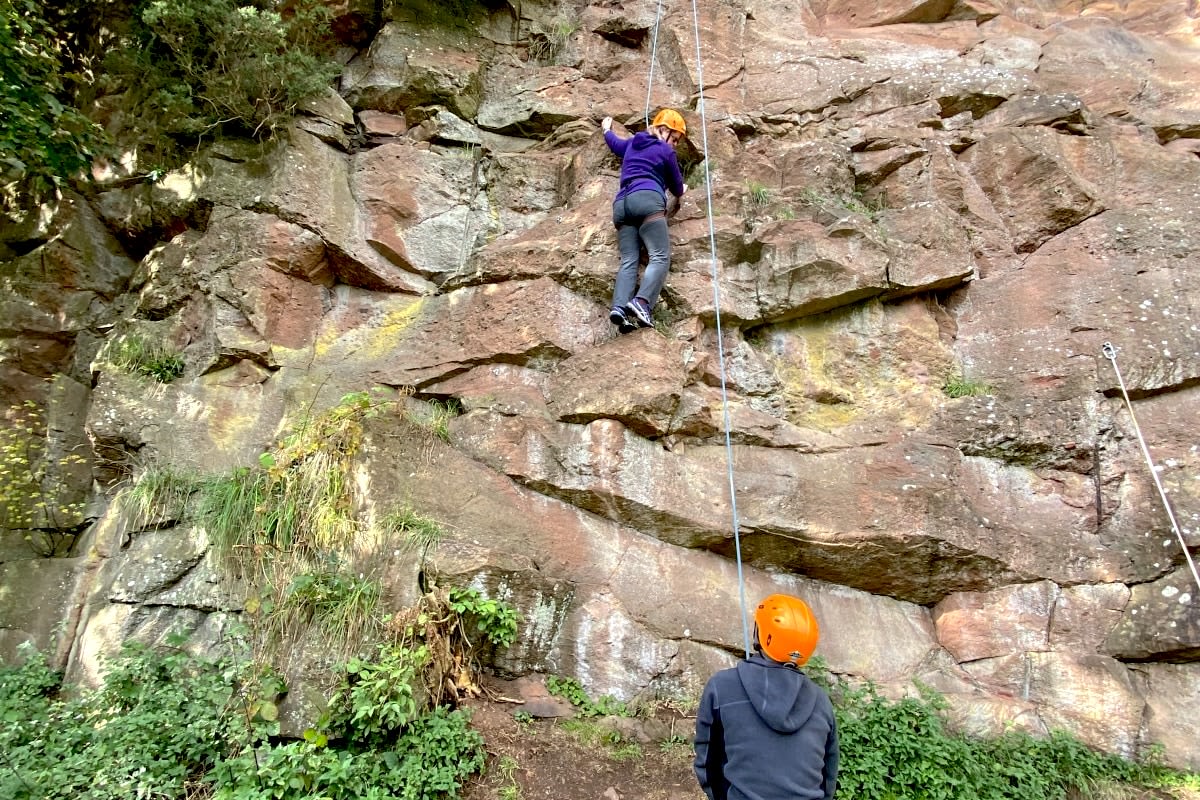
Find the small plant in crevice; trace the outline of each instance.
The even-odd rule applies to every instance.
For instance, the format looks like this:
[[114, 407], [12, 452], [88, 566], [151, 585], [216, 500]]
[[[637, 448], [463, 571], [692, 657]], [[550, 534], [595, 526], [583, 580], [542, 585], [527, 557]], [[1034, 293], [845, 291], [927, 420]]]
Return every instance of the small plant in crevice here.
[[409, 506], [404, 506], [382, 514], [379, 524], [385, 535], [402, 537], [409, 544], [423, 552], [440, 542], [444, 534], [442, 526], [435, 520], [419, 513]]
[[579, 28], [578, 22], [561, 11], [547, 22], [536, 21], [531, 25], [529, 34], [528, 55], [530, 61], [539, 64], [552, 64]]
[[703, 160], [697, 162], [691, 165], [686, 171], [684, 181], [688, 188], [688, 193], [697, 192], [702, 192], [705, 190], [707, 181], [713, 168], [710, 156], [710, 162], [707, 168]]
[[746, 195], [749, 207], [755, 212], [763, 211], [770, 204], [772, 197], [771, 190], [765, 185], [755, 180], [751, 180], [747, 182]]
[[961, 374], [955, 374], [948, 376], [941, 388], [946, 395], [951, 398], [957, 398], [989, 395], [992, 391], [992, 387], [985, 383], [972, 380]]
[[800, 195], [804, 203], [829, 211], [846, 211], [866, 217], [873, 223], [877, 223], [887, 209], [885, 196], [880, 192], [874, 199], [869, 199], [860, 191], [839, 195], [824, 194], [810, 188], [805, 188]]
[[476, 632], [483, 635], [490, 644], [501, 647], [509, 647], [515, 639], [517, 632], [517, 612], [512, 607], [501, 601], [484, 597], [479, 591], [471, 588], [451, 588], [448, 592], [447, 601], [451, 609], [466, 623], [472, 623]]
[[463, 414], [463, 408], [462, 403], [455, 398], [450, 398], [445, 400], [435, 399], [427, 401], [427, 408], [422, 411], [410, 411], [408, 417], [415, 424], [426, 429], [441, 441], [450, 442], [449, 425], [450, 421]]
[[152, 378], [160, 383], [169, 383], [183, 375], [185, 366], [182, 356], [164, 343], [152, 340], [139, 334], [131, 333], [123, 336], [113, 343], [106, 354], [108, 361], [118, 368], [130, 373]]

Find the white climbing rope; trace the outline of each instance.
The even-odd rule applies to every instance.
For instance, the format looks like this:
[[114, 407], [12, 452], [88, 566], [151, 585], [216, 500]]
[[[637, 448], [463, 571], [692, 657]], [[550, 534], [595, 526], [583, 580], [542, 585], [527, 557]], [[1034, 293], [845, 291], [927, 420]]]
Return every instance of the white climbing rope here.
[[[720, 375], [724, 438], [735, 550], [744, 652], [749, 659], [751, 648], [740, 537], [740, 523], [737, 506], [736, 484], [734, 470], [724, 345], [720, 311], [720, 291], [715, 240], [715, 232], [708, 147], [698, 9], [696, 0], [692, 0], [692, 5], [698, 88], [698, 110], [701, 121], [702, 145], [707, 203], [707, 221], [709, 238], [717, 345]], [[658, 33], [662, 9], [662, 0], [658, 1], [651, 51], [650, 68], [647, 88], [645, 120], [648, 127], [650, 120], [650, 103], [656, 59]]]
[[724, 435], [733, 530], [737, 568], [742, 630], [746, 657], [750, 657], [751, 648], [740, 537], [740, 522], [738, 512], [733, 456], [725, 358], [720, 303], [720, 293], [713, 213], [712, 183], [710, 174], [703, 73], [700, 40], [699, 16], [697, 0], [692, 1], [698, 92], [698, 110], [701, 122], [703, 161], [705, 171], [706, 207], [714, 304], [715, 328], [719, 361]]
[[1110, 342], [1105, 342], [1102, 347], [1102, 353], [1111, 363], [1119, 383], [1125, 404], [1129, 412], [1135, 433], [1152, 478], [1185, 557], [1197, 586], [1200, 590], [1200, 575], [1186, 543], [1159, 477], [1158, 472], [1137, 421], [1126, 386], [1118, 366], [1116, 349]]
[[647, 83], [647, 89], [644, 116], [645, 125], [649, 128], [650, 122], [650, 112], [651, 94], [654, 78], [654, 72], [656, 63], [657, 43], [659, 29], [662, 11], [662, 0], [657, 1], [655, 24], [653, 29], [649, 77]]

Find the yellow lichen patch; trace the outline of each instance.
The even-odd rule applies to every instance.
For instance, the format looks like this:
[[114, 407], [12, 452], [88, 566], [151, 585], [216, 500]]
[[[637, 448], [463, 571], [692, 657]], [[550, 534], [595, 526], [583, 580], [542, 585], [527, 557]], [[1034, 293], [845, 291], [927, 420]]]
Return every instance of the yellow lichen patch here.
[[411, 326], [415, 319], [420, 315], [425, 303], [425, 297], [419, 297], [407, 305], [389, 310], [378, 323], [367, 332], [362, 351], [367, 358], [378, 358], [390, 352], [399, 342], [404, 331]]
[[830, 431], [868, 418], [902, 426], [918, 425], [927, 419], [941, 403], [940, 378], [953, 359], [939, 339], [937, 325], [923, 304], [913, 303], [886, 306], [877, 302], [779, 326], [771, 333], [768, 359], [773, 365], [776, 378], [781, 382], [790, 421], [801, 426]]

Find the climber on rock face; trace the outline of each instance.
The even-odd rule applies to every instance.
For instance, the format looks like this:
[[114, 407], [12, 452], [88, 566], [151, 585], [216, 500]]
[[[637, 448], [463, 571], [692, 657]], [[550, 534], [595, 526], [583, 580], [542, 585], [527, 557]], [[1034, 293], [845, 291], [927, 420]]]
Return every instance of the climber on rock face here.
[[839, 757], [837, 728], [829, 695], [798, 669], [810, 658], [819, 637], [818, 625], [807, 604], [795, 597], [775, 593], [762, 601], [754, 614], [756, 653], [734, 667], [717, 672], [707, 683], [697, 712], [694, 771], [709, 800], [768, 800], [778, 798], [801, 800], [832, 800], [835, 794]]
[[[613, 202], [613, 221], [617, 229], [620, 260], [609, 319], [624, 334], [640, 327], [653, 327], [652, 313], [667, 275], [670, 259], [670, 245], [667, 224], [667, 190], [679, 199], [686, 190], [675, 152], [675, 146], [686, 134], [685, 121], [679, 113], [665, 108], [657, 114], [649, 128], [629, 138], [621, 138], [611, 130], [613, 119], [607, 116], [601, 123], [607, 145], [622, 161], [619, 190]], [[645, 245], [650, 260], [639, 284], [640, 244]]]

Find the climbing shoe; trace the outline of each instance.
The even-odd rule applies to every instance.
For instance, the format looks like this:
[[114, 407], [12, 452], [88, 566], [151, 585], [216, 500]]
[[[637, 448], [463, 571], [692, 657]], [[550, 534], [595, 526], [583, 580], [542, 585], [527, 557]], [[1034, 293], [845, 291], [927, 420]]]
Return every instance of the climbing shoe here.
[[645, 328], [653, 327], [652, 311], [647, 301], [640, 297], [634, 297], [624, 308], [627, 317], [631, 316], [635, 319], [638, 326]]
[[610, 312], [609, 316], [610, 322], [616, 325], [620, 333], [625, 334], [636, 330], [637, 325], [627, 317], [624, 310], [620, 307], [613, 307]]

